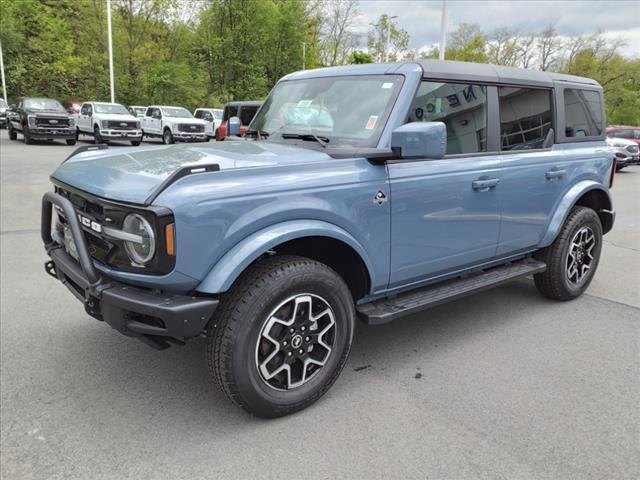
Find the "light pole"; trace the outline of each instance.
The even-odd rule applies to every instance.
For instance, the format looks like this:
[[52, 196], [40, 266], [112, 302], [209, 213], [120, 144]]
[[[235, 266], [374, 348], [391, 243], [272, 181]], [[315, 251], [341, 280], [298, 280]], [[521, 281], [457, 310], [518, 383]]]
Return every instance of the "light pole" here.
[[3, 94], [4, 100], [6, 104], [7, 102], [7, 96], [5, 79], [4, 68], [3, 57], [1, 40], [0, 43], [0, 68], [2, 84]]
[[303, 70], [307, 69], [306, 68], [306, 42], [302, 42], [303, 52]]
[[115, 103], [114, 84], [113, 62], [112, 39], [111, 16], [111, 0], [107, 0], [107, 6], [108, 40], [109, 66], [110, 80], [110, 91], [111, 103]]
[[390, 35], [391, 37], [391, 20], [399, 17], [397, 16], [390, 16], [392, 17], [387, 16], [387, 38], [385, 46], [385, 61], [388, 61], [389, 57]]
[[446, 38], [446, 8], [447, 4], [446, 0], [443, 0], [441, 20], [441, 34], [440, 43], [439, 60], [445, 60]]

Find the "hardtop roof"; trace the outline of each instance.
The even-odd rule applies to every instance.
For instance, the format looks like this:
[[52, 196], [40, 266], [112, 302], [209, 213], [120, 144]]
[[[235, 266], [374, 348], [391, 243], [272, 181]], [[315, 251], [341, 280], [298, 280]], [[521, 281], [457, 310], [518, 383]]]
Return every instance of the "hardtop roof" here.
[[485, 83], [497, 83], [551, 87], [558, 83], [567, 83], [578, 84], [600, 88], [598, 82], [589, 78], [531, 69], [525, 69], [488, 64], [443, 60], [435, 60], [429, 59], [406, 62], [352, 65], [325, 68], [295, 72], [286, 76], [283, 80], [293, 80], [318, 77], [355, 75], [377, 75], [398, 73], [406, 70], [405, 66], [413, 65], [422, 69], [424, 78], [440, 79], [453, 81], [457, 80], [474, 81]]
[[225, 108], [227, 106], [259, 106], [264, 102], [262, 101], [232, 101], [225, 104]]

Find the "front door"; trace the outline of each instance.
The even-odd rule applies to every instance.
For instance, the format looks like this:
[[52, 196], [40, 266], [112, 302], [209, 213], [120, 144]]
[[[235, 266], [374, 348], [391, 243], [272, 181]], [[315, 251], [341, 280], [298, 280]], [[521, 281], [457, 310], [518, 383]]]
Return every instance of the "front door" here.
[[390, 288], [416, 283], [495, 258], [499, 235], [502, 192], [500, 182], [500, 156], [487, 153], [487, 93], [489, 86], [424, 81], [421, 85], [411, 108], [408, 121], [443, 121], [447, 128], [447, 156], [439, 160], [393, 161], [388, 164], [392, 223], [392, 234]]

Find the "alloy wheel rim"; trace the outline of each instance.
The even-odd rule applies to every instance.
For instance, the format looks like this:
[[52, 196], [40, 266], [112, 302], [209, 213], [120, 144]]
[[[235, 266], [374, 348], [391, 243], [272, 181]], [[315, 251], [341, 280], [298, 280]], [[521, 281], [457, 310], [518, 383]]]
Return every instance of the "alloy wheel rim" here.
[[566, 272], [568, 281], [574, 285], [579, 285], [585, 281], [593, 265], [595, 260], [593, 251], [596, 246], [596, 238], [591, 227], [585, 226], [578, 230], [571, 241], [567, 255], [566, 264]]
[[310, 381], [326, 364], [332, 353], [336, 339], [337, 327], [334, 313], [327, 301], [318, 295], [303, 293], [289, 297], [278, 305], [265, 320], [256, 344], [255, 360], [258, 371], [263, 382], [274, 390], [287, 391], [300, 387]]

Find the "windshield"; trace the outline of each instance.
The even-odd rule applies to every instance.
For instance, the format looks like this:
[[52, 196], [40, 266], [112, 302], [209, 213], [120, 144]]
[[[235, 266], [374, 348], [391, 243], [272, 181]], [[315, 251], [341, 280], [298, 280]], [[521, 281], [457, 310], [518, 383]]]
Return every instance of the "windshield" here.
[[279, 82], [271, 93], [251, 124], [251, 129], [282, 136], [287, 134], [300, 135], [312, 133], [327, 138], [331, 146], [344, 146], [375, 147], [403, 81], [403, 77], [398, 75], [368, 75], [316, 78]]
[[120, 104], [102, 104], [94, 103], [95, 113], [106, 114], [129, 115], [131, 114]]
[[26, 109], [46, 111], [65, 112], [64, 108], [62, 106], [58, 101], [50, 99], [24, 99], [24, 108]]
[[193, 118], [193, 115], [187, 110], [183, 108], [179, 107], [173, 107], [171, 108], [162, 108], [163, 111], [165, 116], [171, 117], [184, 118]]

